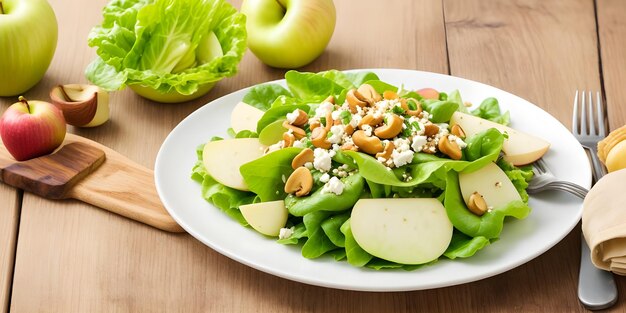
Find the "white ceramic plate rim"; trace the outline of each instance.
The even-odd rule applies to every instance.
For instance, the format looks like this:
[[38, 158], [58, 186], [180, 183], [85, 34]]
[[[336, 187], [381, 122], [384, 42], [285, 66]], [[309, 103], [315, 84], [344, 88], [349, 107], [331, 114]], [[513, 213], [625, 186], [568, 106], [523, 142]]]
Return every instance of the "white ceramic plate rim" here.
[[[171, 216], [189, 233], [200, 241], [223, 255], [254, 268], [283, 278], [314, 285], [342, 289], [364, 291], [401, 291], [437, 288], [470, 282], [493, 276], [514, 268], [535, 258], [561, 241], [579, 222], [582, 211], [581, 201], [569, 195], [550, 192], [531, 197], [530, 204], [534, 211], [524, 220], [507, 220], [500, 239], [468, 259], [448, 260], [443, 258], [437, 263], [409, 272], [401, 270], [376, 270], [352, 267], [346, 262], [336, 262], [330, 258], [311, 260], [302, 257], [297, 247], [277, 244], [273, 239], [264, 237], [249, 228], [244, 228], [202, 198], [199, 185], [190, 179], [191, 169], [196, 160], [195, 148], [215, 136], [225, 136], [230, 123], [230, 112], [247, 92], [246, 88], [217, 99], [196, 110], [175, 127], [165, 140], [156, 158], [155, 178], [158, 194]], [[553, 172], [560, 178], [589, 188], [591, 180], [590, 167], [584, 151], [566, 128], [552, 116], [524, 99], [494, 87], [466, 79], [429, 72], [394, 69], [361, 69], [356, 71], [373, 71], [385, 82], [411, 89], [429, 87], [448, 92], [458, 88], [464, 100], [477, 104], [487, 97], [497, 97], [502, 108], [511, 112], [512, 127], [542, 137], [551, 143], [551, 149], [544, 157]], [[284, 80], [274, 81], [284, 85]]]

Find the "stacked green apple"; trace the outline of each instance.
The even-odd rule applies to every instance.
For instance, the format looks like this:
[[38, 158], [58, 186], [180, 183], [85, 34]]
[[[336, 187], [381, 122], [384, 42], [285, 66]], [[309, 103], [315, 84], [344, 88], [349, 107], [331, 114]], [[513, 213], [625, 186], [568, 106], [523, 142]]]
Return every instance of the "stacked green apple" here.
[[388, 84], [370, 72], [346, 73], [333, 70], [319, 73], [286, 72], [287, 89], [275, 83], [255, 86], [232, 111], [230, 132], [232, 138], [215, 138], [200, 146], [192, 178], [202, 184], [202, 196], [236, 220], [283, 244], [298, 244], [304, 257], [313, 258], [329, 255], [358, 267], [411, 269], [434, 262], [443, 256], [449, 259], [470, 257], [500, 236], [506, 217], [525, 218], [529, 213], [527, 187], [532, 175], [530, 164], [546, 153], [550, 144], [543, 139], [509, 128], [509, 112], [502, 114], [497, 99], [488, 98], [470, 112], [457, 90], [447, 93], [430, 88], [407, 90]]
[[238, 65], [246, 48], [245, 16], [237, 12], [235, 8], [224, 0], [135, 0], [119, 1], [113, 0], [103, 10], [104, 19], [101, 26], [95, 27], [89, 35], [89, 46], [96, 47], [98, 56], [89, 66], [86, 71], [87, 78], [95, 84], [109, 91], [121, 89], [127, 86], [140, 95], [158, 102], [181, 102], [197, 98], [207, 93], [219, 80], [236, 74]]
[[46, 0], [0, 0], [0, 48], [2, 52], [0, 59], [0, 96], [13, 96], [21, 94], [39, 82], [47, 70], [55, 52], [57, 41], [57, 23], [55, 15], [51, 7]]
[[333, 0], [244, 0], [240, 11], [247, 16], [248, 47], [264, 63], [272, 67], [293, 69], [307, 65], [321, 55], [331, 39], [336, 24], [336, 14]]

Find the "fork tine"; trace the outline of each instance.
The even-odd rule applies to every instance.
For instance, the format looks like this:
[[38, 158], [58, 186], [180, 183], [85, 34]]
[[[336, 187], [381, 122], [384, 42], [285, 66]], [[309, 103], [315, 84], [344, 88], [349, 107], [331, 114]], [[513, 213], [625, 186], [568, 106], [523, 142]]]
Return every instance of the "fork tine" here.
[[579, 112], [578, 104], [579, 92], [580, 91], [576, 90], [575, 94], [573, 110], [572, 125], [572, 132], [577, 134], [579, 131], [578, 114], [579, 116], [578, 110]]
[[589, 124], [589, 135], [591, 135], [595, 136], [596, 134], [596, 119], [599, 120], [599, 116], [597, 116], [597, 111], [594, 117], [594, 112], [592, 92], [588, 90], [588, 104]]
[[597, 98], [596, 111], [598, 123], [598, 128], [599, 136], [603, 136], [602, 137], [606, 136], [606, 132], [604, 118], [603, 106], [601, 93], [597, 91]]
[[582, 98], [580, 111], [580, 130], [579, 134], [587, 135], [587, 117], [586, 96], [586, 92], [584, 91], [583, 90], [581, 99]]
[[548, 172], [547, 168], [547, 164], [545, 162], [541, 157], [540, 159], [538, 159], [535, 163], [540, 170], [545, 173], [546, 172]]

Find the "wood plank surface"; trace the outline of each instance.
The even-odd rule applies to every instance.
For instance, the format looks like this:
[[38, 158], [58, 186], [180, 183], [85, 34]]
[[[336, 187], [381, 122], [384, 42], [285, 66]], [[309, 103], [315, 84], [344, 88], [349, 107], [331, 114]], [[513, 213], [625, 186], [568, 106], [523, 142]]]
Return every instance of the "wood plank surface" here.
[[[308, 311], [351, 311], [356, 307], [366, 311], [380, 310], [390, 306], [400, 311], [408, 311], [429, 298], [437, 299], [436, 292], [412, 293], [378, 294], [346, 292], [304, 285], [268, 275], [241, 265], [213, 251], [188, 235], [167, 234], [75, 201], [54, 202], [27, 194], [24, 199], [11, 306], [13, 312], [51, 311], [56, 312], [115, 311], [134, 312], [177, 311], [245, 312]], [[338, 22], [335, 34], [326, 53], [318, 60], [303, 69], [314, 71], [332, 68], [392, 67], [447, 72], [442, 7], [440, 1], [417, 1], [409, 5], [401, 0], [358, 4], [336, 0]], [[284, 71], [267, 68], [249, 52], [240, 66], [240, 74], [222, 82], [207, 96], [191, 103], [172, 105], [155, 104], [137, 97], [130, 91], [116, 92], [112, 97], [112, 120], [103, 126], [93, 129], [72, 129], [77, 133], [102, 143], [151, 168], [160, 144], [174, 126], [191, 112], [212, 99], [250, 85], [283, 77]], [[82, 72], [95, 53], [85, 45], [89, 28], [101, 20], [99, 11], [106, 1], [55, 0], [51, 2], [57, 14], [60, 27], [59, 47], [48, 75], [30, 94], [31, 98], [44, 97], [50, 88], [59, 83], [85, 82]], [[368, 15], [377, 16], [388, 23], [360, 22]], [[420, 12], [425, 18], [414, 19], [414, 12]], [[388, 10], [389, 7], [402, 7], [407, 10]], [[429, 307], [436, 309], [438, 303], [430, 301]]]
[[0, 184], [0, 216], [0, 312], [7, 312], [9, 307], [10, 295], [13, 274], [15, 250], [18, 227], [19, 217], [20, 195], [16, 189], [2, 184]]
[[606, 100], [607, 112], [610, 128], [615, 129], [620, 127], [626, 124], [626, 106], [624, 102], [626, 98], [626, 88], [624, 88], [624, 82], [626, 82], [626, 59], [624, 51], [626, 51], [626, 8], [626, 2], [618, 0], [605, 0], [596, 2], [597, 8], [597, 20], [599, 33], [604, 89]]
[[[558, 0], [540, 1], [516, 1], [444, 0], [444, 7], [451, 74], [483, 82], [514, 93], [534, 103], [554, 116], [569, 129], [571, 122], [574, 93], [576, 89], [601, 90], [598, 47], [593, 1], [581, 0], [563, 2]], [[525, 290], [539, 286], [550, 294], [529, 296], [524, 293], [524, 298], [534, 300], [522, 303], [514, 309], [524, 312], [566, 312], [585, 311], [576, 299], [580, 251], [580, 228], [578, 227], [557, 246], [531, 262], [514, 270], [490, 279], [496, 284], [513, 279], [518, 288]], [[509, 303], [520, 294], [502, 293], [502, 302]], [[624, 310], [624, 298], [620, 297], [619, 301], [610, 311], [620, 312]], [[621, 293], [626, 286], [626, 278], [617, 276], [616, 282]], [[545, 288], [543, 280], [555, 283], [554, 288]], [[495, 302], [487, 300], [486, 307], [494, 307]]]
[[[402, 312], [585, 312], [576, 299], [580, 228], [576, 229], [555, 247], [529, 263], [494, 277], [463, 285], [416, 292], [372, 293], [343, 291], [300, 284], [257, 271], [224, 257], [188, 235], [166, 233], [76, 201], [51, 201], [26, 193], [23, 200], [11, 303], [11, 312]], [[338, 20], [334, 36], [326, 52], [317, 60], [303, 69], [309, 71], [376, 67], [417, 69], [452, 74], [488, 83], [519, 95], [544, 108], [569, 127], [570, 106], [575, 88], [600, 89], [600, 78], [593, 4], [591, 0], [510, 1], [494, 0], [345, 1], [335, 1]], [[223, 81], [207, 96], [189, 103], [170, 105], [152, 103], [136, 96], [129, 90], [113, 93], [112, 98], [112, 119], [105, 125], [92, 129], [71, 129], [76, 133], [99, 142], [152, 169], [160, 144], [175, 125], [190, 113], [212, 99], [250, 85], [282, 77], [285, 71], [267, 68], [248, 52], [240, 66], [238, 75]], [[85, 44], [89, 29], [101, 20], [101, 8], [107, 0], [50, 0], [59, 21], [59, 44], [53, 63], [44, 80], [25, 95], [32, 99], [46, 99], [49, 89], [58, 84], [87, 82], [82, 73], [96, 53]], [[0, 214], [1, 284], [12, 264], [5, 266], [4, 247], [5, 234], [15, 223], [6, 226], [5, 209]], [[625, 311], [625, 304], [622, 296], [612, 312]], [[15, 191], [2, 186], [0, 197], [15, 195]], [[622, 295], [626, 290], [626, 280], [621, 276], [617, 281]], [[0, 303], [8, 303], [7, 291], [0, 288]], [[0, 99], [3, 109], [13, 100]]]

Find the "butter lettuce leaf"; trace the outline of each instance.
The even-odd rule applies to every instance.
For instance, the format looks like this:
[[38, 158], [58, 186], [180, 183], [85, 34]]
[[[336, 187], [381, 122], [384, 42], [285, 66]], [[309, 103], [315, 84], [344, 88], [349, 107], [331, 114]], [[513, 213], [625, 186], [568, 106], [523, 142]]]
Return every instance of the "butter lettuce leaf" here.
[[345, 89], [344, 87], [330, 79], [314, 73], [301, 72], [290, 70], [285, 75], [286, 82], [294, 97], [300, 99], [313, 102], [321, 102], [330, 95], [337, 96]]
[[322, 227], [322, 223], [330, 214], [329, 212], [317, 211], [305, 215], [303, 218], [303, 222], [306, 228], [308, 238], [302, 247], [302, 255], [306, 258], [310, 259], [319, 257], [328, 252], [337, 248], [325, 233]]
[[510, 216], [520, 219], [525, 218], [530, 212], [530, 207], [522, 201], [519, 200], [513, 201], [502, 207], [495, 208], [487, 212], [480, 217], [470, 212], [462, 198], [458, 178], [458, 173], [450, 170], [447, 174], [447, 183], [444, 204], [448, 216], [454, 227], [463, 233], [471, 237], [484, 237], [488, 239], [494, 239], [499, 237], [503, 227], [505, 217]]
[[[235, 8], [224, 0], [114, 0], [104, 8], [102, 25], [93, 28], [88, 39], [89, 46], [95, 47], [98, 57], [86, 68], [86, 75], [89, 80], [107, 90], [117, 90], [129, 85], [136, 84], [153, 88], [162, 93], [176, 91], [186, 96], [197, 91], [200, 85], [210, 83], [235, 74], [246, 47], [245, 16], [237, 12]], [[208, 53], [209, 45], [205, 44], [214, 33], [224, 54], [211, 59], [204, 58]]]
[[503, 159], [499, 159], [497, 164], [505, 173], [509, 179], [513, 184], [517, 190], [525, 204], [528, 203], [529, 196], [526, 190], [529, 184], [533, 177], [532, 165], [528, 165], [520, 167], [515, 166]]
[[263, 111], [267, 111], [271, 108], [273, 103], [281, 96], [292, 97], [292, 94], [286, 89], [280, 85], [273, 83], [268, 84], [263, 84], [252, 87], [244, 97], [242, 101]]
[[477, 252], [485, 247], [490, 244], [490, 240], [488, 238], [481, 236], [474, 237], [470, 237], [462, 233], [455, 229], [450, 243], [443, 255], [450, 259], [463, 258], [467, 258], [473, 256]]
[[509, 125], [510, 121], [510, 115], [508, 111], [502, 114], [499, 106], [498, 100], [494, 98], [487, 98], [480, 104], [478, 108], [470, 112], [474, 115], [485, 119], [490, 120], [503, 125]]
[[284, 186], [286, 179], [290, 176], [293, 171], [291, 164], [292, 160], [302, 149], [291, 147], [278, 150], [267, 154], [257, 159], [242, 165], [240, 168], [240, 172], [249, 188], [253, 192], [259, 196], [261, 201], [264, 202], [284, 199], [287, 195], [284, 191]]

